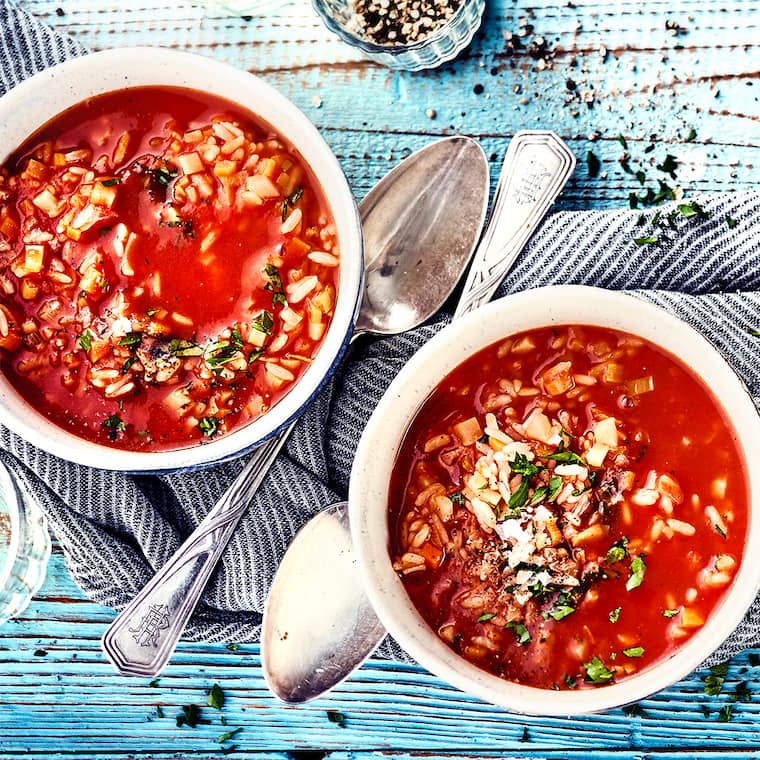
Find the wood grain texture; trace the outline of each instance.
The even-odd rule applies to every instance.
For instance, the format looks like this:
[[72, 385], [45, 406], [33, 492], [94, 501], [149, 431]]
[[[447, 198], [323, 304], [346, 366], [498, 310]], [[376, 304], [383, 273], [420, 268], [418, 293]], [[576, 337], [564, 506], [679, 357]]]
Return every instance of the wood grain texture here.
[[[305, 0], [295, 0], [267, 18], [220, 17], [188, 4], [143, 0], [127, 4], [96, 0], [23, 0], [22, 6], [93, 49], [148, 44], [180, 48], [215, 57], [263, 76], [304, 110], [334, 148], [358, 199], [404, 155], [440, 135], [463, 133], [480, 138], [492, 162], [494, 184], [509, 136], [520, 128], [554, 128], [580, 158], [578, 168], [559, 204], [561, 208], [603, 208], [624, 205], [643, 186], [618, 163], [627, 151], [632, 171], [643, 170], [647, 187], [666, 177], [655, 168], [669, 152], [679, 159], [676, 181], [691, 198], [702, 192], [756, 189], [760, 150], [760, 11], [757, 0], [680, 0], [606, 1], [490, 0], [481, 32], [460, 59], [433, 72], [392, 72], [365, 60], [324, 29]], [[225, 746], [238, 745], [229, 756], [285, 758], [305, 749], [329, 752], [332, 760], [360, 758], [565, 758], [569, 760], [698, 759], [743, 760], [760, 754], [760, 706], [756, 696], [734, 702], [743, 682], [753, 696], [760, 688], [759, 650], [734, 659], [721, 695], [705, 697], [702, 671], [641, 703], [644, 714], [631, 716], [621, 710], [573, 719], [541, 719], [514, 715], [464, 695], [417, 667], [372, 660], [328, 697], [300, 707], [284, 706], [269, 694], [262, 679], [258, 646], [242, 645], [234, 652], [223, 646], [183, 643], [158, 684], [117, 676], [100, 652], [99, 639], [114, 612], [86, 601], [66, 572], [61, 554], [55, 551], [44, 587], [21, 618], [0, 627], [0, 756], [10, 758], [218, 757]], [[187, 704], [205, 705], [207, 692], [217, 682], [227, 697], [222, 712], [202, 707], [203, 726], [177, 728], [175, 718]], [[603, 162], [598, 176], [590, 176], [585, 160], [590, 150]], [[239, 727], [243, 730], [228, 742], [218, 743], [221, 734]], [[343, 725], [329, 721], [328, 710], [344, 716]], [[732, 721], [720, 722], [720, 711], [731, 707]]]

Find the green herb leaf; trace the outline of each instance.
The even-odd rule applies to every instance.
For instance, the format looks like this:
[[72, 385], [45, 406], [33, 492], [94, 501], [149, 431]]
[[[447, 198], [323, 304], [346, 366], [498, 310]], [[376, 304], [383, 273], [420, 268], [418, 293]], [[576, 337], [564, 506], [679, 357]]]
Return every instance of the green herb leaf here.
[[217, 743], [223, 743], [229, 740], [234, 737], [243, 730], [242, 726], [235, 729], [222, 734], [216, 738]]
[[118, 433], [126, 431], [126, 425], [117, 414], [113, 414], [101, 422], [101, 427], [108, 429], [108, 438], [113, 441], [117, 440]]
[[568, 688], [573, 689], [577, 688], [577, 682], [575, 678], [568, 674], [564, 674], [564, 681]]
[[562, 478], [559, 476], [553, 476], [549, 482], [549, 488], [547, 496], [547, 501], [551, 502], [555, 499], [562, 487]]
[[90, 350], [93, 338], [92, 334], [88, 329], [85, 332], [78, 336], [78, 342], [81, 348], [87, 352]]
[[622, 607], [617, 607], [609, 613], [608, 618], [610, 623], [617, 623], [619, 619], [621, 613]]
[[622, 711], [626, 716], [633, 717], [645, 717], [647, 714], [643, 707], [642, 709], [641, 704], [635, 703], [634, 704], [628, 705], [622, 707]]
[[599, 158], [590, 150], [588, 149], [586, 159], [587, 163], [588, 175], [591, 177], [595, 177], [598, 175], [601, 164]]
[[156, 705], [156, 717], [160, 719], [164, 717], [164, 713], [162, 708], [161, 705]]
[[691, 142], [695, 140], [697, 136], [697, 134], [696, 130], [692, 127], [693, 128], [690, 128], [689, 132], [685, 138], [685, 142]]
[[732, 704], [729, 704], [722, 706], [719, 712], [717, 720], [719, 722], [728, 722], [732, 720], [733, 714], [733, 709], [734, 709]]
[[113, 177], [105, 180], [100, 181], [102, 185], [108, 187], [116, 185], [121, 182], [121, 178], [117, 177]]
[[220, 711], [224, 704], [224, 696], [223, 691], [219, 685], [215, 683], [210, 690], [207, 700], [208, 706]]
[[727, 215], [725, 219], [726, 224], [729, 229], [732, 229], [737, 226], [738, 222], [738, 221], [731, 217]]
[[627, 150], [628, 146], [626, 138], [621, 134], [618, 134], [618, 135], [615, 139], [620, 143], [624, 150]]
[[752, 694], [748, 686], [748, 681], [742, 681], [737, 684], [734, 693], [734, 701], [745, 703], [748, 703], [752, 701]]
[[479, 616], [477, 623], [478, 622], [486, 622], [496, 617], [496, 613], [484, 613]]
[[667, 609], [662, 611], [662, 616], [669, 619], [675, 616], [680, 612], [680, 608], [676, 608], [678, 609]]
[[562, 620], [564, 618], [575, 612], [575, 608], [569, 605], [565, 604], [560, 604], [551, 609], [548, 614], [556, 621]]
[[631, 570], [631, 574], [626, 584], [626, 590], [630, 591], [640, 586], [643, 581], [644, 576], [646, 572], [646, 566], [641, 556], [633, 557], [630, 568]]
[[148, 317], [152, 317], [156, 315], [160, 310], [159, 308], [153, 308], [146, 310], [146, 314]]
[[678, 158], [670, 154], [667, 154], [664, 160], [656, 168], [662, 172], [669, 175], [672, 179], [676, 179], [676, 170], [679, 164]]
[[696, 201], [692, 201], [685, 204], [679, 204], [677, 207], [681, 215], [686, 219], [697, 217], [701, 219], [710, 219], [711, 214], [703, 209]]
[[519, 509], [527, 502], [529, 494], [530, 482], [527, 476], [523, 475], [521, 482], [515, 491], [511, 495], [508, 502], [508, 507], [513, 510]]
[[171, 221], [166, 222], [164, 221], [159, 221], [159, 226], [162, 227], [176, 228], [180, 229], [184, 236], [192, 239], [195, 235], [192, 219], [183, 220], [181, 219]]
[[141, 340], [142, 334], [138, 332], [131, 332], [119, 339], [119, 346], [133, 346], [139, 344]]
[[656, 244], [660, 242], [659, 236], [653, 235], [651, 236], [637, 237], [632, 240], [636, 245], [641, 246], [652, 244]]
[[628, 554], [627, 550], [628, 538], [624, 537], [610, 547], [605, 557], [605, 562], [608, 564], [614, 564], [623, 560]]
[[610, 682], [614, 677], [614, 672], [608, 669], [601, 659], [595, 655], [591, 661], [582, 665], [586, 673], [585, 681], [594, 684], [602, 684]]
[[291, 208], [299, 201], [303, 194], [304, 190], [302, 187], [297, 189], [288, 197], [284, 200], [282, 206], [281, 221], [285, 221]]
[[541, 486], [535, 490], [533, 494], [530, 499], [530, 504], [535, 505], [541, 503], [545, 498], [547, 494], [547, 486]]
[[632, 658], [639, 658], [643, 656], [644, 650], [642, 646], [633, 647], [624, 649], [623, 648], [622, 653], [626, 656]]
[[537, 474], [544, 468], [536, 465], [529, 461], [526, 455], [517, 452], [514, 459], [508, 462], [512, 472], [526, 476], [531, 477]]
[[523, 645], [531, 641], [531, 635], [527, 628], [524, 624], [517, 622], [510, 622], [505, 625], [505, 627], [513, 630], [519, 644]]
[[713, 526], [715, 530], [721, 537], [725, 539], [727, 537], [726, 533], [719, 524], [715, 523]]
[[727, 661], [711, 667], [710, 672], [704, 679], [704, 693], [709, 696], [716, 696], [720, 694], [723, 688], [728, 670], [729, 663]]
[[171, 355], [182, 358], [200, 356], [203, 354], [203, 350], [199, 345], [192, 341], [179, 339], [172, 339], [169, 344], [169, 351]]
[[213, 416], [206, 417], [203, 417], [199, 422], [199, 428], [205, 437], [210, 438], [214, 436], [219, 430], [219, 420]]
[[586, 462], [577, 454], [570, 450], [563, 450], [552, 454], [546, 455], [545, 459], [551, 459], [558, 463], [578, 464], [582, 466], [587, 466]]
[[336, 723], [339, 727], [344, 728], [346, 719], [344, 713], [334, 710], [327, 710], [326, 712], [328, 720], [332, 723]]
[[160, 682], [160, 678], [154, 678], [148, 683], [149, 687], [156, 688]]
[[271, 312], [264, 310], [253, 320], [252, 325], [253, 328], [268, 335], [272, 335], [273, 321], [273, 316]]
[[463, 492], [455, 492], [448, 495], [453, 504], [457, 506], [463, 506], [465, 502], [465, 498]]
[[227, 644], [225, 648], [230, 651], [237, 651], [239, 648], [239, 644], [235, 643], [229, 643], [231, 644]]
[[182, 727], [184, 724], [191, 728], [195, 728], [198, 724], [209, 724], [210, 721], [201, 717], [201, 710], [197, 705], [192, 704], [182, 707], [182, 713], [176, 717], [176, 723], [177, 727]]

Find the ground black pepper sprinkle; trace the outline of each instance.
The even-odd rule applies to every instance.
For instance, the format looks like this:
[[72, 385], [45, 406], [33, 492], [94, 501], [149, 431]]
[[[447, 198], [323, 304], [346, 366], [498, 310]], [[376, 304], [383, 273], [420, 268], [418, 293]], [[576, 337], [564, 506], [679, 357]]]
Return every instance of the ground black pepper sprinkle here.
[[353, 0], [355, 15], [355, 31], [368, 40], [377, 44], [388, 45], [402, 45], [420, 41], [446, 23], [455, 13], [465, 0]]

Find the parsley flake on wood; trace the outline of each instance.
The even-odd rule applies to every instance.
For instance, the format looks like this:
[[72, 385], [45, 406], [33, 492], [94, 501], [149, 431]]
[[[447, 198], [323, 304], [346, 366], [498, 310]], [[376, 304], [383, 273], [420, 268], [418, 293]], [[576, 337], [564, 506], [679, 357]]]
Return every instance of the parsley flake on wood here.
[[614, 672], [608, 669], [601, 659], [595, 655], [591, 661], [582, 665], [586, 673], [585, 682], [593, 684], [602, 684], [609, 683], [614, 677]]
[[732, 704], [728, 704], [721, 707], [717, 719], [718, 722], [728, 722], [732, 720], [733, 714], [733, 709], [734, 709]]
[[657, 165], [657, 169], [662, 172], [669, 175], [672, 179], [676, 179], [676, 170], [679, 166], [679, 162], [677, 158], [671, 154], [667, 154], [662, 163]]
[[591, 177], [596, 177], [598, 174], [600, 169], [601, 163], [598, 157], [590, 150], [588, 149], [586, 159], [587, 163], [588, 175]]
[[647, 713], [638, 703], [633, 703], [635, 704], [627, 705], [622, 707], [622, 712], [627, 716], [631, 717], [635, 716], [640, 717], [646, 717]]
[[223, 691], [219, 685], [214, 683], [210, 691], [207, 700], [207, 705], [215, 709], [221, 710], [224, 704], [224, 695]]
[[631, 561], [631, 574], [626, 583], [626, 590], [630, 591], [638, 587], [642, 584], [644, 576], [646, 572], [646, 566], [642, 557], [638, 556]]
[[327, 710], [326, 714], [329, 721], [338, 725], [339, 727], [344, 728], [346, 719], [344, 714], [342, 712], [334, 710]]
[[193, 704], [182, 707], [182, 713], [176, 717], [176, 724], [178, 728], [186, 725], [191, 728], [195, 728], [197, 725], [206, 724], [210, 724], [211, 721], [202, 718], [200, 708], [194, 704]]
[[710, 672], [704, 679], [704, 693], [709, 696], [716, 696], [720, 694], [723, 688], [728, 670], [729, 663], [727, 661], [711, 667]]
[[242, 727], [238, 727], [238, 728], [224, 733], [217, 737], [217, 743], [223, 743], [229, 740], [234, 737], [244, 729]]

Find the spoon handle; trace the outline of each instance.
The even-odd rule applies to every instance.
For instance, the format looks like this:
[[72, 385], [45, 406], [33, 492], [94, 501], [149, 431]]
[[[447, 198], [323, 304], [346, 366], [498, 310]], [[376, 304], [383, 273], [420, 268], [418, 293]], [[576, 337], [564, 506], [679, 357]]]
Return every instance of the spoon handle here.
[[121, 673], [146, 677], [155, 677], [168, 662], [207, 583], [241, 517], [292, 429], [292, 425], [258, 447], [238, 477], [182, 546], [120, 613], [106, 630], [101, 643], [104, 652]]
[[574, 156], [565, 143], [553, 132], [525, 130], [516, 133], [510, 142], [503, 164], [495, 195], [491, 216], [485, 233], [473, 257], [473, 263], [466, 280], [461, 298], [454, 313], [454, 319], [471, 311], [490, 299], [512, 264], [556, 198], [574, 169], [576, 161]]

